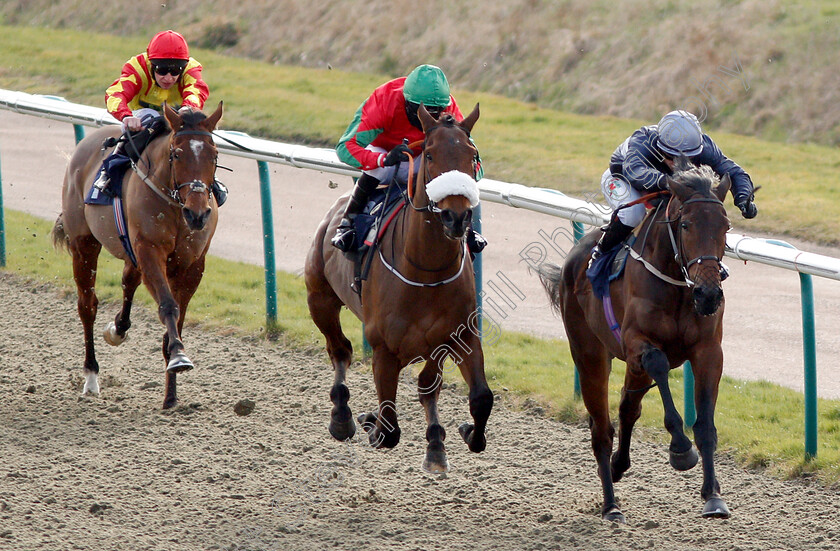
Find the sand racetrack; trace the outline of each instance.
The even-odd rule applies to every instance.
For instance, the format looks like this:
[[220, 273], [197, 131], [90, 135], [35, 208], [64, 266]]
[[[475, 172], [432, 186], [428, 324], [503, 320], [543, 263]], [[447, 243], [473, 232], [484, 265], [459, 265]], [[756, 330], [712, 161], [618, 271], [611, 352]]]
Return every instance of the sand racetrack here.
[[[74, 297], [0, 273], [0, 380], [9, 397], [0, 405], [0, 548], [5, 549], [492, 549], [836, 549], [840, 543], [840, 517], [833, 506], [838, 493], [804, 481], [783, 482], [736, 467], [729, 458], [718, 454], [718, 478], [734, 517], [724, 521], [701, 520], [700, 469], [678, 474], [668, 466], [667, 445], [635, 440], [632, 469], [616, 489], [629, 524], [622, 526], [602, 523], [597, 514], [601, 497], [586, 428], [545, 420], [536, 409], [512, 410], [501, 395], [489, 422], [487, 451], [471, 455], [458, 437], [456, 426], [469, 418], [462, 391], [447, 387], [440, 400], [452, 470], [447, 476], [430, 476], [419, 469], [425, 444], [423, 413], [410, 384], [401, 384], [398, 403], [404, 437], [392, 451], [371, 450], [359, 441], [339, 444], [328, 437], [330, 370], [322, 355], [291, 351], [261, 340], [229, 338], [196, 326], [185, 329], [185, 344], [198, 369], [179, 377], [180, 407], [160, 412], [162, 397], [161, 327], [155, 315], [137, 308], [129, 342], [117, 349], [97, 344], [103, 390], [100, 398], [80, 398], [82, 345]], [[795, 388], [800, 372], [796, 275], [748, 271], [752, 266], [733, 266], [733, 276], [727, 284], [727, 374], [784, 381]], [[54, 218], [65, 156], [73, 149], [70, 126], [0, 112], [5, 206]], [[488, 266], [520, 284], [527, 298], [502, 326], [558, 336], [563, 332], [529, 279], [517, 253], [537, 238], [539, 228], [551, 234], [558, 221], [486, 208], [485, 228], [495, 253], [484, 256]], [[303, 178], [304, 171], [272, 168], [279, 268], [295, 271], [303, 264], [299, 256], [326, 206], [350, 187], [344, 178], [336, 191], [328, 188], [329, 174]], [[234, 193], [224, 211], [213, 254], [259, 262], [261, 246], [253, 162], [225, 158], [238, 172], [226, 180]], [[353, 369], [348, 380], [355, 414], [376, 405], [370, 373]], [[838, 284], [817, 281], [818, 329], [826, 318], [837, 315]], [[826, 335], [817, 346], [826, 359], [837, 357], [838, 336]], [[232, 408], [241, 398], [256, 402], [250, 416], [238, 417]], [[103, 305], [97, 326], [115, 314], [115, 305]], [[788, 318], [768, 322], [779, 311]]]
[[[585, 549], [589, 550], [668, 549], [715, 550], [836, 549], [840, 541], [840, 517], [833, 506], [837, 492], [804, 482], [783, 482], [742, 470], [719, 453], [718, 476], [734, 517], [725, 521], [701, 519], [700, 468], [679, 474], [668, 466], [667, 445], [635, 440], [631, 471], [616, 488], [629, 523], [622, 527], [599, 520], [600, 490], [586, 428], [548, 421], [531, 410], [512, 411], [500, 397], [489, 421], [487, 451], [472, 455], [458, 437], [456, 426], [468, 419], [468, 408], [462, 392], [448, 388], [441, 394], [441, 417], [449, 433], [447, 441], [452, 470], [446, 476], [430, 476], [419, 469], [425, 446], [425, 421], [412, 384], [402, 384], [398, 400], [404, 437], [393, 451], [372, 450], [360, 442], [338, 443], [328, 435], [330, 370], [320, 356], [288, 351], [266, 341], [230, 338], [195, 327], [185, 330], [185, 342], [198, 368], [179, 377], [180, 407], [162, 412], [162, 361], [159, 350], [160, 324], [147, 310], [137, 310], [129, 342], [118, 348], [98, 346], [103, 388], [101, 398], [81, 398], [80, 340], [64, 329], [77, 327], [74, 296], [60, 296], [50, 287], [29, 285], [8, 274], [0, 276], [0, 381], [8, 396], [0, 405], [0, 450], [0, 549], [164, 550], [361, 549], [425, 550], [432, 549]], [[348, 380], [354, 413], [376, 405], [370, 374], [351, 369]], [[242, 398], [256, 402], [250, 416], [236, 416], [232, 406]]]

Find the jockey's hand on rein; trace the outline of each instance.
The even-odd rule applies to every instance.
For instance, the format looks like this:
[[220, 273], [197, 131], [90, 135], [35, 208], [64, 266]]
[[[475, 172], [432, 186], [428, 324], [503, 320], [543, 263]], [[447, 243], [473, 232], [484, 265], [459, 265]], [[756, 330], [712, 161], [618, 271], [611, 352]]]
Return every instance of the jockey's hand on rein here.
[[384, 159], [383, 166], [392, 166], [408, 160], [406, 154], [411, 155], [411, 151], [405, 144], [400, 144], [391, 150]]

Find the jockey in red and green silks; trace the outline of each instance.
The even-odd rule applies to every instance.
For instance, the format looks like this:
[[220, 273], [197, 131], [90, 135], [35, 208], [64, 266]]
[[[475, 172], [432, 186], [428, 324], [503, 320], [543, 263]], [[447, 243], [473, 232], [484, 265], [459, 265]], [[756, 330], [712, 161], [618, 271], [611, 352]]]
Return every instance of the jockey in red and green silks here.
[[[437, 119], [443, 114], [451, 114], [459, 123], [464, 118], [455, 100], [450, 94], [449, 84], [442, 70], [434, 65], [420, 65], [407, 76], [394, 79], [380, 86], [360, 105], [347, 129], [340, 139], [336, 149], [340, 160], [351, 166], [362, 170], [362, 175], [356, 183], [342, 220], [332, 241], [333, 245], [344, 251], [351, 250], [355, 234], [352, 221], [356, 214], [360, 213], [370, 195], [382, 181], [390, 181], [396, 169], [398, 180], [407, 181], [408, 165], [402, 152], [408, 152], [415, 156], [420, 155], [420, 149], [410, 150], [404, 143], [422, 142], [425, 136], [417, 113], [420, 105], [424, 105], [430, 115]], [[484, 173], [479, 160], [476, 169], [475, 179], [480, 179]], [[415, 174], [421, 163], [414, 163]], [[484, 242], [478, 245], [483, 249]]]

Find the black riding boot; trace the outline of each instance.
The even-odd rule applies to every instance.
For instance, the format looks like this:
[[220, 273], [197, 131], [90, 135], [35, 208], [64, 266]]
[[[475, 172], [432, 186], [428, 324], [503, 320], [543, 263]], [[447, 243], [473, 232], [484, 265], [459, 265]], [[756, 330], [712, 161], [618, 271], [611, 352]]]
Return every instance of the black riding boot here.
[[355, 216], [361, 212], [367, 202], [369, 196], [377, 187], [380, 183], [379, 180], [367, 174], [362, 174], [356, 183], [342, 219], [337, 227], [335, 236], [331, 240], [332, 245], [344, 252], [348, 252], [352, 247], [355, 239], [355, 229], [353, 223]]
[[593, 249], [590, 264], [591, 266], [592, 261], [596, 260], [619, 245], [634, 229], [632, 226], [628, 226], [621, 222], [616, 215], [611, 219], [610, 223], [602, 228], [604, 232], [599, 241]]

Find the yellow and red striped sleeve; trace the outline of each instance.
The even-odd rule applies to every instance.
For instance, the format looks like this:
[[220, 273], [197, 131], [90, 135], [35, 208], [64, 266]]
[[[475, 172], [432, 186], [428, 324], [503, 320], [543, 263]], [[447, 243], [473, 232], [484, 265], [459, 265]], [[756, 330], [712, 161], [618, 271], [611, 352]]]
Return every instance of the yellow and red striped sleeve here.
[[105, 96], [106, 109], [118, 120], [122, 121], [122, 119], [132, 114], [132, 110], [128, 104], [149, 85], [149, 78], [144, 57], [144, 53], [130, 59], [124, 64], [120, 76], [106, 89]]

